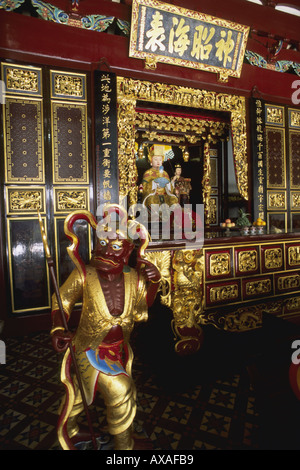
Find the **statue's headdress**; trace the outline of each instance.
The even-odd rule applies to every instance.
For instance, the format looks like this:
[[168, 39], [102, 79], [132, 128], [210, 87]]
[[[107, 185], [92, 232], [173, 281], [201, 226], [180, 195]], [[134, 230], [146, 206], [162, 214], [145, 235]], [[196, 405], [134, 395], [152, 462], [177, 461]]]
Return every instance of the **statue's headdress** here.
[[164, 158], [165, 154], [165, 147], [166, 146], [162, 145], [155, 144], [150, 147], [148, 155], [149, 160], [151, 163], [152, 158], [155, 156], [160, 156]]
[[111, 226], [113, 227], [112, 232], [116, 233], [121, 238], [129, 239], [130, 242], [137, 238], [140, 240], [137, 259], [141, 260], [145, 255], [145, 251], [149, 242], [149, 234], [145, 226], [139, 223], [135, 220], [128, 220], [128, 215], [126, 210], [121, 206], [117, 204], [109, 204], [104, 206], [101, 215], [101, 219], [98, 223], [96, 219], [88, 210], [80, 210], [70, 213], [66, 218], [64, 224], [64, 230], [66, 235], [73, 243], [67, 249], [69, 255], [80, 273], [83, 283], [85, 283], [86, 277], [86, 270], [85, 265], [78, 252], [79, 246], [79, 240], [73, 229], [74, 223], [78, 220], [86, 220], [93, 229], [98, 233], [104, 230], [106, 230], [109, 235], [110, 223], [115, 216], [118, 216], [118, 223], [112, 223]]

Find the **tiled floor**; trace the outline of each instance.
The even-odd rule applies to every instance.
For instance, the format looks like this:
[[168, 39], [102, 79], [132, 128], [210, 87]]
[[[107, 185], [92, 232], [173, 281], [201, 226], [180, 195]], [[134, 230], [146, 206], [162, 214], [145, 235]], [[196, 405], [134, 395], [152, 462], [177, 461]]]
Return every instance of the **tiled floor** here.
[[[258, 449], [257, 435], [259, 427], [259, 417], [255, 405], [255, 399], [246, 369], [237, 372], [223, 379], [208, 381], [196, 381], [182, 383], [180, 377], [174, 378], [166, 385], [167, 376], [163, 377], [150, 370], [140, 360], [136, 358], [133, 372], [138, 392], [138, 406], [136, 422], [148, 435], [154, 450], [247, 449]], [[48, 333], [39, 333], [29, 337], [21, 338], [13, 338], [6, 340], [7, 359], [5, 365], [0, 365], [0, 449], [21, 449], [40, 450], [59, 449], [56, 433], [57, 411], [64, 390], [59, 377], [61, 357], [52, 350]], [[90, 408], [94, 426], [105, 429], [105, 412], [100, 399]], [[83, 415], [80, 420], [86, 420]]]
[[[181, 358], [174, 353], [174, 340], [170, 325], [170, 316], [165, 312], [155, 311], [147, 323], [136, 327], [131, 342], [135, 355], [133, 374], [137, 389], [137, 401], [136, 430], [146, 433], [154, 451], [162, 451], [264, 449], [300, 450], [300, 402], [292, 393], [288, 379], [292, 339], [300, 337], [300, 328], [268, 316], [264, 322], [264, 328], [249, 333], [231, 334], [217, 330], [213, 327], [206, 327], [204, 333], [204, 343], [197, 355]], [[6, 365], [0, 365], [0, 449], [59, 450], [56, 432], [57, 410], [64, 393], [64, 388], [60, 381], [60, 364], [63, 358], [53, 351], [48, 332], [40, 332], [27, 337], [6, 339]], [[105, 413], [102, 400], [98, 398], [90, 409], [94, 430], [100, 430], [107, 439]], [[84, 425], [86, 421], [84, 414], [80, 418]]]

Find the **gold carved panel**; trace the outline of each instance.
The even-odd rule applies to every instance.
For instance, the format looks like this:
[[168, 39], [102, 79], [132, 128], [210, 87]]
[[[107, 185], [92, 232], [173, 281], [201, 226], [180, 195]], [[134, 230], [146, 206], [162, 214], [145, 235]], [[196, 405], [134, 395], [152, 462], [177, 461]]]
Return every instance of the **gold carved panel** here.
[[7, 215], [26, 213], [27, 214], [36, 214], [38, 208], [41, 213], [45, 213], [45, 192], [44, 188], [32, 187], [20, 187], [22, 186], [14, 187], [10, 186], [6, 188]]
[[[137, 112], [135, 124], [136, 129], [148, 130], [148, 133], [142, 136], [151, 140], [150, 135], [154, 133], [153, 129], [155, 129], [155, 139], [160, 140], [157, 134], [158, 131], [165, 133], [164, 138], [166, 142], [166, 134], [171, 131], [181, 134], [183, 133], [184, 137], [180, 139], [178, 143], [187, 141], [193, 143], [198, 142], [210, 135], [212, 140], [216, 137], [224, 137], [228, 128], [228, 124], [226, 122], [207, 120], [209, 119], [201, 119], [189, 117], [189, 118], [171, 115]], [[168, 140], [176, 138], [174, 136], [169, 134]]]
[[64, 213], [80, 209], [89, 210], [89, 192], [87, 188], [54, 187], [55, 213]]
[[229, 275], [231, 271], [231, 260], [230, 253], [217, 253], [215, 254], [211, 254], [209, 258], [209, 274], [214, 277], [223, 276]]
[[272, 284], [270, 279], [260, 279], [262, 280], [247, 281], [245, 284], [245, 293], [247, 297], [258, 296], [265, 295], [271, 293], [272, 289]]
[[281, 276], [279, 277], [277, 281], [277, 286], [279, 291], [283, 291], [287, 290], [298, 289], [300, 288], [300, 275], [298, 274], [293, 274], [295, 275]]
[[294, 210], [299, 210], [300, 208], [300, 191], [292, 191], [291, 194], [291, 209]]
[[266, 124], [273, 125], [284, 126], [285, 122], [285, 112], [284, 108], [285, 107], [266, 104], [265, 107], [265, 118]]
[[58, 99], [68, 99], [75, 100], [86, 101], [86, 75], [84, 74], [72, 73], [52, 70], [50, 71], [51, 87], [51, 98]]
[[300, 297], [295, 297], [288, 299], [288, 300], [286, 304], [286, 309], [288, 312], [292, 312], [298, 310], [300, 310]]
[[42, 96], [42, 69], [37, 67], [27, 66], [22, 66], [15, 64], [4, 63], [1, 63], [2, 75], [2, 80], [4, 81], [6, 90], [6, 94], [16, 94], [36, 96]]
[[300, 246], [291, 246], [293, 247], [288, 247], [288, 262], [290, 266], [300, 266]]
[[300, 129], [300, 110], [298, 109], [290, 109], [288, 110], [289, 116], [289, 127], [293, 128]]
[[286, 192], [284, 191], [268, 191], [267, 194], [267, 209], [270, 210], [286, 210], [287, 206], [286, 196]]
[[209, 299], [210, 303], [213, 303], [225, 301], [233, 301], [239, 298], [239, 288], [237, 284], [229, 284], [227, 285], [214, 286], [209, 289]]
[[282, 248], [270, 248], [264, 250], [264, 264], [265, 268], [269, 270], [281, 268], [283, 265], [283, 255]]
[[255, 250], [240, 251], [238, 254], [238, 264], [237, 268], [240, 273], [244, 273], [256, 271], [258, 268], [258, 255], [257, 250], [253, 249]]

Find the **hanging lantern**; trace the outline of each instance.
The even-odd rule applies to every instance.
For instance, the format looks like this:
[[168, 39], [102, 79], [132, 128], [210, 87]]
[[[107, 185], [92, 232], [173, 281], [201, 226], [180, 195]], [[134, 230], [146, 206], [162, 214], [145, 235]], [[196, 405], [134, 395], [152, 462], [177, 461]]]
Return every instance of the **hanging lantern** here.
[[185, 149], [183, 153], [183, 158], [184, 162], [188, 162], [189, 160], [189, 156], [188, 147], [185, 147]]

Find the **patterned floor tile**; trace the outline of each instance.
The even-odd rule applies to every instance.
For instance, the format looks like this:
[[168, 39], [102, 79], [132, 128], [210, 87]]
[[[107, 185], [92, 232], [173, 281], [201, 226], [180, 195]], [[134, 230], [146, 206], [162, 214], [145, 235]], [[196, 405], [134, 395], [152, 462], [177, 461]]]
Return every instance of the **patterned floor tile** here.
[[26, 417], [25, 415], [16, 411], [12, 409], [7, 409], [0, 418], [0, 436], [4, 436], [10, 431]]
[[1, 394], [10, 398], [14, 398], [22, 392], [29, 387], [29, 384], [18, 380], [14, 380], [2, 388], [1, 389]]
[[248, 446], [256, 447], [257, 446], [258, 448], [258, 438], [259, 426], [256, 424], [245, 422], [244, 425], [244, 430], [243, 443]]
[[217, 447], [213, 445], [203, 441], [197, 440], [194, 443], [193, 450], [217, 450]]
[[251, 415], [258, 416], [258, 414], [256, 408], [255, 397], [253, 396], [249, 396], [247, 400], [247, 405], [246, 412]]
[[235, 402], [236, 394], [227, 391], [214, 388], [211, 393], [210, 397], [208, 401], [211, 405], [212, 404], [228, 408], [233, 410]]
[[231, 419], [230, 417], [222, 415], [208, 411], [207, 410], [204, 414], [200, 427], [200, 430], [203, 431], [214, 434], [223, 438], [227, 438], [229, 434]]
[[38, 364], [33, 368], [26, 372], [26, 375], [33, 378], [41, 378], [48, 374], [48, 373], [52, 371], [53, 370], [49, 367], [42, 364]]
[[216, 383], [218, 384], [222, 384], [223, 386], [238, 387], [240, 379], [240, 377], [239, 375], [235, 375], [232, 377], [230, 377], [226, 380], [217, 380]]
[[178, 446], [178, 443], [181, 437], [181, 435], [177, 433], [170, 431], [166, 429], [163, 429], [159, 427], [155, 427], [152, 434], [151, 434], [150, 438], [153, 443], [155, 449], [158, 450], [176, 450]]
[[38, 387], [31, 392], [27, 395], [21, 401], [29, 405], [36, 407], [40, 407], [44, 402], [50, 398], [53, 394], [51, 391]]
[[181, 424], [187, 424], [192, 411], [192, 408], [182, 404], [176, 403], [172, 401], [170, 401], [168, 405], [164, 411], [162, 415], [162, 418], [177, 422]]
[[158, 397], [152, 395], [148, 393], [138, 392], [137, 393], [137, 409], [147, 413], [149, 413], [152, 411], [158, 400]]
[[7, 363], [5, 366], [5, 367], [7, 370], [12, 371], [16, 373], [20, 373], [32, 365], [32, 362], [24, 359], [10, 360], [9, 361], [9, 356], [7, 356]]
[[27, 426], [15, 439], [16, 442], [30, 449], [35, 449], [40, 442], [55, 428], [55, 427], [37, 420], [35, 420]]

